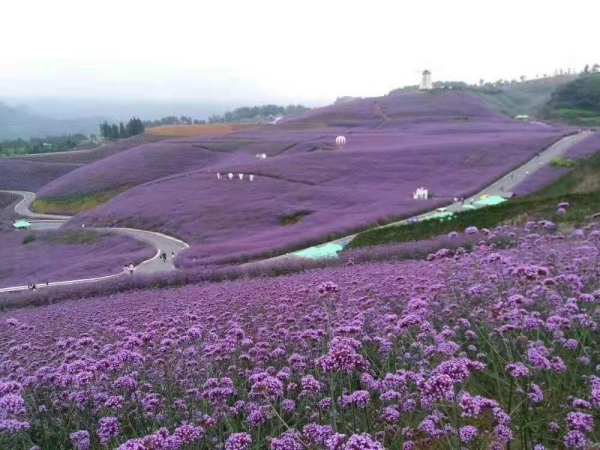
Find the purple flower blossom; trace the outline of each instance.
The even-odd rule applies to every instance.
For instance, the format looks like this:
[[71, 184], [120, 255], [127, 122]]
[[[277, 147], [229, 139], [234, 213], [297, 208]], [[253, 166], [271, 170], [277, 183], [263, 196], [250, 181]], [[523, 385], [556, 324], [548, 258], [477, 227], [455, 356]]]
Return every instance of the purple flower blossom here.
[[100, 419], [97, 431], [98, 436], [101, 444], [107, 446], [114, 439], [119, 436], [120, 432], [120, 426], [119, 422], [117, 418], [108, 416]]
[[573, 449], [584, 450], [588, 448], [588, 441], [586, 437], [582, 432], [578, 431], [570, 431], [565, 435], [564, 440], [565, 447], [569, 449]]
[[375, 440], [368, 434], [364, 433], [359, 435], [355, 434], [350, 437], [344, 446], [344, 450], [385, 450], [384, 446]]
[[476, 427], [469, 425], [465, 426], [464, 426], [459, 429], [459, 435], [460, 439], [462, 442], [467, 444], [471, 442], [476, 439], [479, 433], [479, 431]]
[[506, 366], [506, 369], [510, 376], [516, 379], [528, 378], [529, 374], [529, 370], [524, 364], [520, 363], [511, 363]]
[[544, 400], [544, 393], [540, 386], [532, 382], [531, 386], [531, 390], [528, 394], [528, 397], [531, 403], [535, 405], [541, 404]]
[[590, 433], [593, 429], [594, 425], [594, 421], [593, 417], [589, 414], [578, 412], [570, 412], [567, 416], [566, 420], [569, 430], [579, 431], [583, 433]]
[[9, 435], [15, 434], [27, 431], [32, 427], [29, 422], [12, 419], [0, 419], [0, 435], [4, 434]]
[[230, 435], [227, 440], [225, 444], [225, 450], [250, 450], [252, 443], [252, 439], [250, 434], [246, 433], [235, 433]]
[[399, 422], [401, 415], [400, 413], [396, 408], [392, 407], [385, 407], [382, 414], [382, 418], [386, 423], [391, 424], [393, 424]]
[[70, 439], [73, 446], [76, 450], [90, 450], [91, 446], [90, 437], [89, 431], [81, 430], [70, 434]]
[[302, 443], [300, 434], [294, 430], [290, 430], [285, 433], [277, 438], [272, 438], [270, 446], [271, 450], [304, 450], [304, 446]]

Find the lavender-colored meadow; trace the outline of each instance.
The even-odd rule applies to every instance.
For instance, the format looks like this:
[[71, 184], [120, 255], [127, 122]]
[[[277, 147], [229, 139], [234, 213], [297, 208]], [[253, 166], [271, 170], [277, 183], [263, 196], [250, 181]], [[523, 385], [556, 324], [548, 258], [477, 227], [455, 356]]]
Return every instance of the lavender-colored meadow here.
[[[0, 234], [0, 288], [31, 283], [41, 284], [47, 281], [53, 282], [113, 274], [121, 272], [125, 264], [136, 264], [153, 256], [156, 250], [129, 237], [100, 234], [86, 230], [83, 242], [80, 237], [83, 233], [73, 232], [51, 231], [53, 232], [38, 232], [34, 234], [19, 232], [9, 232]], [[36, 238], [30, 242], [23, 243], [28, 236]]]
[[[520, 184], [515, 189], [516, 194], [520, 196], [528, 195], [538, 191], [550, 185], [571, 171], [567, 168], [556, 167], [549, 165], [544, 167]], [[600, 133], [596, 133], [583, 141], [580, 142], [569, 149], [563, 157], [576, 160], [585, 159], [600, 151]]]
[[[294, 276], [128, 293], [0, 314], [0, 447], [13, 449], [52, 448], [141, 450], [174, 449], [274, 450], [493, 449], [589, 449], [600, 440], [596, 416], [600, 405], [600, 392], [597, 307], [600, 300], [600, 227], [596, 224], [563, 236], [550, 222], [529, 223], [523, 230], [505, 228], [491, 232], [473, 252], [439, 252], [429, 261], [367, 264], [317, 270]], [[490, 244], [497, 232], [510, 237], [513, 247], [502, 251]]]
[[53, 180], [61, 177], [71, 171], [77, 169], [81, 165], [72, 163], [45, 162], [34, 160], [23, 160], [8, 158], [0, 158], [0, 190], [21, 190], [36, 191]]
[[[85, 165], [97, 160], [109, 157], [144, 143], [160, 141], [159, 137], [144, 135], [120, 140], [116, 142], [109, 142], [93, 149], [88, 150], [30, 155], [7, 158], [0, 158], [0, 190], [24, 190], [36, 192], [53, 181], [63, 179], [63, 176], [73, 171], [78, 173], [77, 169], [83, 169]], [[68, 193], [67, 197], [78, 195], [78, 191]]]
[[[298, 119], [286, 121], [280, 125], [241, 132], [221, 138], [168, 141], [136, 148], [88, 166], [52, 183], [41, 192], [42, 197], [109, 189], [119, 184], [140, 185], [118, 196], [107, 204], [76, 218], [71, 224], [122, 225], [161, 231], [181, 238], [193, 244], [177, 261], [183, 268], [245, 260], [298, 248], [394, 219], [409, 216], [450, 202], [453, 197], [474, 193], [513, 168], [523, 163], [567, 133], [564, 129], [517, 122], [492, 112], [477, 98], [464, 93], [443, 92], [432, 94], [406, 94], [356, 101], [312, 111]], [[255, 174], [255, 181], [217, 181], [216, 172]], [[418, 186], [426, 186], [435, 197], [427, 201], [414, 202], [411, 195]], [[335, 149], [335, 138], [339, 133], [347, 136], [347, 144], [341, 149]], [[285, 218], [300, 213], [305, 216], [298, 223], [284, 226]], [[255, 153], [268, 154], [267, 160], [256, 160]]]

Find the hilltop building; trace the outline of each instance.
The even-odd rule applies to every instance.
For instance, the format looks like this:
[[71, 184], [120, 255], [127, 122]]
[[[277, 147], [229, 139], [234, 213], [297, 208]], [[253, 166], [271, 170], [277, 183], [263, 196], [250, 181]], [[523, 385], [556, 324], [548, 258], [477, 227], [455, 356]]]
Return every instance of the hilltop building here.
[[428, 70], [424, 70], [422, 73], [422, 79], [420, 84], [419, 87], [420, 90], [432, 90], [433, 86], [431, 78], [431, 72]]

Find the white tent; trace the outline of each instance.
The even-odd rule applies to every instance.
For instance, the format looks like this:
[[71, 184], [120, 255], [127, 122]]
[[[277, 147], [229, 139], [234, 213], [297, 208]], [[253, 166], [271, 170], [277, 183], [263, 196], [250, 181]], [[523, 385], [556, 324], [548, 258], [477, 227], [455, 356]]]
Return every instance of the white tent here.
[[423, 187], [419, 187], [413, 194], [413, 199], [418, 200], [426, 200], [430, 197], [429, 196], [428, 190]]

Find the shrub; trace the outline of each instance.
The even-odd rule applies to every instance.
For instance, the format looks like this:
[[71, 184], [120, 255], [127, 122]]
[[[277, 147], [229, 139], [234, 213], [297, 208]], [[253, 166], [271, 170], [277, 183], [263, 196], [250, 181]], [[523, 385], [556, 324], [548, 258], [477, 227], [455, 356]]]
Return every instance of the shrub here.
[[577, 162], [571, 159], [565, 158], [555, 158], [551, 163], [552, 166], [559, 168], [573, 168], [577, 166]]
[[22, 243], [24, 245], [26, 245], [35, 241], [36, 240], [36, 236], [32, 234], [28, 234], [23, 238]]

